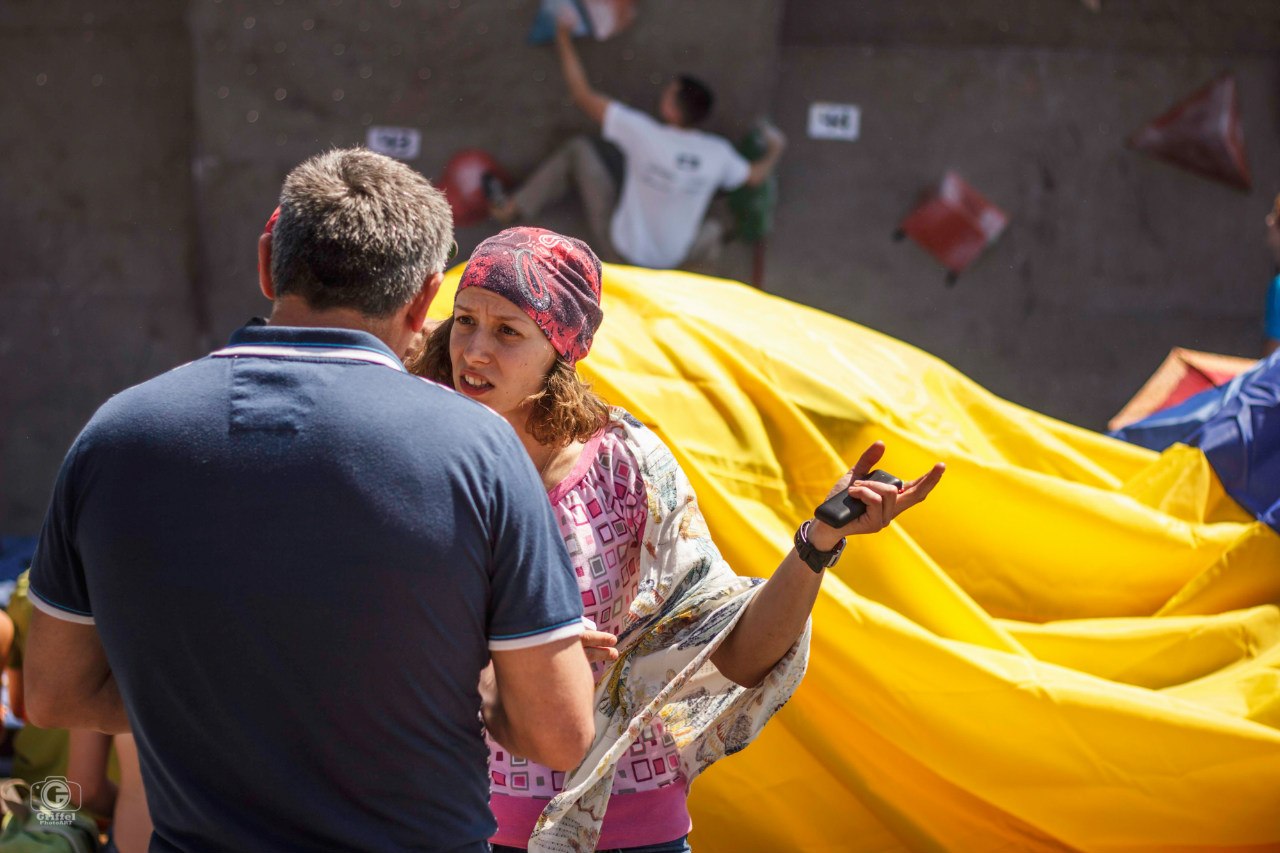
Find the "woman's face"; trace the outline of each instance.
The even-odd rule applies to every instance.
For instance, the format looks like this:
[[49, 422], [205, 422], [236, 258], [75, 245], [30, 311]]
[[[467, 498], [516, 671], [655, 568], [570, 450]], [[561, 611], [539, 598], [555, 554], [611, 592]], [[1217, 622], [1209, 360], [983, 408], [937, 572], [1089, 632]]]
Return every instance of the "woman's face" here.
[[556, 351], [536, 323], [515, 304], [503, 297], [479, 287], [470, 287], [459, 292], [455, 300], [449, 344], [454, 387], [460, 392], [486, 405], [504, 417], [520, 432], [524, 430], [526, 401], [544, 388], [546, 378], [556, 358]]

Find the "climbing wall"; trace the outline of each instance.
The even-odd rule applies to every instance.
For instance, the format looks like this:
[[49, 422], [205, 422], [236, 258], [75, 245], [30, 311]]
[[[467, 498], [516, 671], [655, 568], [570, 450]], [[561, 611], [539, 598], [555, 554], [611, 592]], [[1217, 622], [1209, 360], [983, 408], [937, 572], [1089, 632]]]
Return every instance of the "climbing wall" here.
[[[1097, 13], [1072, 0], [903, 0], [897, 3], [643, 0], [635, 24], [613, 41], [581, 44], [583, 62], [600, 90], [649, 109], [668, 74], [685, 70], [708, 79], [721, 95], [710, 129], [737, 139], [757, 115], [771, 114], [791, 140], [779, 170], [779, 206], [764, 257], [769, 290], [833, 312], [924, 347], [1005, 397], [1075, 423], [1101, 429], [1175, 345], [1244, 356], [1258, 352], [1263, 281], [1269, 269], [1260, 223], [1280, 185], [1280, 4], [1183, 0], [1102, 3]], [[80, 426], [109, 394], [198, 354], [265, 305], [254, 288], [255, 240], [288, 168], [317, 150], [365, 142], [372, 127], [404, 128], [418, 134], [413, 166], [435, 176], [454, 151], [471, 145], [491, 152], [520, 177], [564, 137], [590, 128], [566, 100], [553, 50], [525, 44], [534, 4], [513, 0], [10, 0], [0, 4], [0, 76], [8, 94], [0, 130], [0, 234], [0, 534], [36, 531], [59, 461]], [[1125, 148], [1126, 136], [1226, 71], [1234, 74], [1254, 191], [1244, 193]], [[1005, 230], [949, 289], [932, 255], [891, 238], [920, 195], [954, 170], [1010, 218]], [[861, 108], [857, 139], [812, 139], [808, 132], [811, 106], [821, 101]], [[747, 279], [752, 253], [732, 246], [707, 272]], [[544, 224], [581, 234], [582, 218], [567, 204], [548, 210]], [[459, 231], [463, 252], [488, 233], [481, 224]]]

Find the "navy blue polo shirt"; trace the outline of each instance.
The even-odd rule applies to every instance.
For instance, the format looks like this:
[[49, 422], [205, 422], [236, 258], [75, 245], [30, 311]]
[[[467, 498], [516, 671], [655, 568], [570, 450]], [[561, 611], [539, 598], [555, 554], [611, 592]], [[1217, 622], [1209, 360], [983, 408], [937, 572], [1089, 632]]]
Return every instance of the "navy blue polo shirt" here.
[[544, 489], [516, 434], [504, 420], [455, 392], [407, 374], [387, 346], [359, 331], [256, 326], [238, 330], [230, 347], [120, 393], [103, 405], [78, 437], [64, 461], [33, 564], [30, 589], [35, 606], [59, 618], [95, 624], [132, 720], [155, 829], [152, 851], [482, 850], [496, 826], [488, 807], [487, 753], [481, 734], [477, 680], [491, 649], [529, 646], [580, 633], [581, 598]]

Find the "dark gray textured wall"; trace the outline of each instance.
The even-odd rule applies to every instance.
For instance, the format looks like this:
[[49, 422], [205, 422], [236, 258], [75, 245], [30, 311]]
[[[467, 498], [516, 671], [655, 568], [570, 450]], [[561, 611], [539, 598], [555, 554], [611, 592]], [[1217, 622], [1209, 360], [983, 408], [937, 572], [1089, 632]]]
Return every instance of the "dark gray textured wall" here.
[[[525, 44], [534, 5], [520, 0], [402, 0], [328, 0], [248, 3], [231, 0], [193, 0], [191, 17], [196, 59], [195, 107], [198, 118], [200, 217], [210, 250], [203, 270], [210, 280], [211, 310], [217, 328], [229, 328], [260, 307], [251, 287], [256, 238], [288, 169], [318, 149], [364, 143], [370, 125], [410, 126], [422, 132], [422, 153], [410, 163], [429, 177], [438, 176], [452, 153], [473, 146], [490, 151], [517, 176], [525, 174], [569, 134], [590, 128], [568, 101], [553, 48]], [[692, 5], [680, 0], [646, 0], [638, 23], [618, 42], [581, 44], [581, 54], [595, 84], [604, 92], [648, 108], [673, 71], [685, 69], [706, 77], [724, 93], [715, 129], [735, 135], [768, 106], [774, 76], [779, 0], [743, 0]], [[479, 225], [459, 234], [464, 253], [493, 230]], [[551, 213], [561, 228], [581, 227], [570, 209]]]
[[[457, 148], [479, 146], [494, 152], [518, 175], [528, 170], [566, 134], [588, 128], [566, 100], [553, 50], [524, 44], [533, 6], [523, 0], [136, 0], [107, 4], [82, 0], [17, 0], [0, 5], [0, 76], [9, 92], [0, 140], [0, 215], [7, 248], [0, 258], [0, 532], [29, 533], [37, 530], [59, 462], [81, 425], [111, 393], [204, 352], [251, 315], [266, 312], [254, 278], [256, 240], [288, 168], [321, 149], [363, 143], [369, 124], [411, 126], [423, 131], [423, 151], [411, 165], [434, 177]], [[650, 0], [625, 42], [582, 46], [599, 86], [646, 107], [674, 68], [698, 72], [725, 91], [717, 129], [733, 134], [768, 106], [777, 45], [778, 0], [750, 0], [692, 8], [679, 0]], [[477, 226], [459, 234], [464, 251], [488, 233]], [[568, 206], [555, 214], [563, 228], [576, 227]]]
[[[1262, 298], [1271, 263], [1264, 245], [1262, 222], [1280, 183], [1280, 4], [1234, 0], [1104, 0], [1101, 15], [1061, 0], [974, 0], [964, 3], [790, 3], [783, 23], [777, 113], [789, 132], [803, 128], [811, 101], [848, 102], [862, 106], [862, 138], [856, 143], [807, 140], [797, 131], [781, 171], [784, 191], [769, 276], [787, 295], [877, 328], [937, 354], [995, 392], [1036, 410], [1101, 430], [1174, 345], [1255, 357], [1260, 352]], [[1128, 134], [1225, 70], [1237, 74], [1254, 191], [1246, 194], [1142, 156], [1122, 145]], [[949, 289], [937, 264], [913, 243], [894, 244], [888, 237], [922, 191], [949, 168], [958, 171], [1013, 218], [1002, 239]], [[791, 254], [780, 247], [803, 246], [809, 251]]]
[[[1280, 3], [1242, 0], [1106, 0], [1096, 16], [1074, 0], [902, 0], [896, 3], [644, 0], [636, 27], [614, 42], [581, 45], [587, 70], [601, 91], [649, 108], [668, 73], [685, 69], [708, 79], [722, 95], [711, 129], [736, 138], [758, 114], [771, 113], [792, 139], [780, 170], [782, 203], [767, 255], [768, 289], [860, 321], [925, 347], [1014, 401], [1095, 428], [1117, 410], [1173, 344], [1248, 355], [1256, 352], [1265, 258], [1260, 222], [1280, 184]], [[533, 3], [520, 0], [12, 0], [0, 5], [0, 76], [7, 93], [0, 153], [0, 532], [35, 532], [61, 455], [90, 413], [111, 393], [203, 352], [265, 304], [254, 288], [255, 241], [287, 169], [319, 149], [362, 142], [371, 123], [414, 127], [423, 132], [423, 152], [411, 165], [434, 177], [454, 150], [474, 145], [492, 151], [520, 176], [567, 135], [588, 128], [566, 100], [553, 50], [523, 44]], [[1121, 147], [1123, 136], [1224, 69], [1238, 73], [1255, 190], [1247, 195], [1151, 161]], [[952, 289], [922, 250], [888, 238], [918, 192], [948, 168], [957, 169], [1014, 217], [1006, 236]], [[805, 111], [813, 99], [857, 103], [863, 108], [863, 137], [853, 144], [805, 139]], [[750, 253], [738, 245], [701, 270], [741, 278], [750, 273]], [[581, 229], [574, 207], [569, 203], [547, 212], [552, 227]], [[464, 251], [490, 231], [479, 225], [459, 233]]]
[[191, 57], [182, 3], [149, 1], [102, 3], [11, 0], [0, 5], [0, 78], [5, 92], [4, 119], [0, 129], [0, 361], [0, 532], [30, 534], [38, 528], [57, 467], [79, 427], [111, 393], [195, 356], [197, 322], [192, 298]]
[[789, 2], [781, 37], [786, 44], [833, 45], [865, 44], [934, 46], [975, 45], [1006, 47], [1019, 45], [1092, 52], [1217, 53], [1274, 51], [1280, 42], [1280, 9], [1269, 0], [1100, 0], [1100, 13], [1092, 13], [1078, 0], [963, 0], [959, 2], [936, 2], [932, 0], [903, 0], [899, 2]]

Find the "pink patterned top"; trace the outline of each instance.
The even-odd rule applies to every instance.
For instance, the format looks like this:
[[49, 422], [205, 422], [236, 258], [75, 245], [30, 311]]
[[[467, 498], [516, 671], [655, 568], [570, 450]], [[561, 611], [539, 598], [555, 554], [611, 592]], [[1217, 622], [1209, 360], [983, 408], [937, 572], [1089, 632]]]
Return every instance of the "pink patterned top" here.
[[[602, 631], [618, 635], [639, 583], [639, 553], [647, 517], [645, 486], [637, 469], [636, 458], [616, 425], [612, 424], [587, 443], [572, 473], [548, 493], [577, 576], [586, 616]], [[648, 845], [673, 840], [687, 834], [691, 826], [686, 803], [687, 785], [679, 768], [678, 751], [657, 720], [637, 740], [618, 766], [598, 846], [602, 849]], [[537, 819], [549, 799], [561, 791], [565, 775], [515, 756], [490, 739], [491, 805], [499, 826], [492, 843], [525, 848]], [[604, 674], [607, 665], [598, 663], [592, 666], [597, 680]]]

